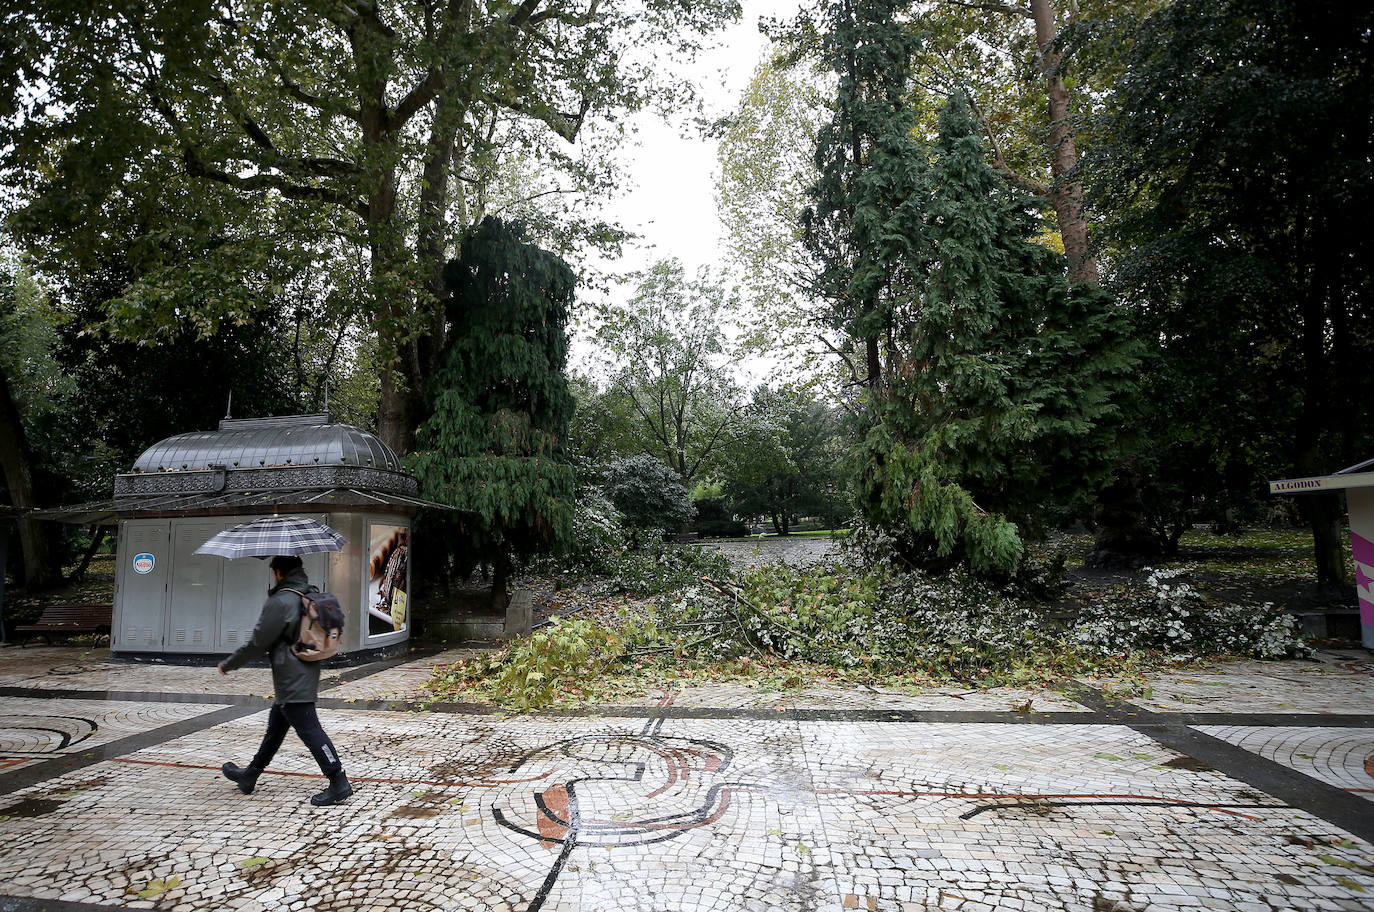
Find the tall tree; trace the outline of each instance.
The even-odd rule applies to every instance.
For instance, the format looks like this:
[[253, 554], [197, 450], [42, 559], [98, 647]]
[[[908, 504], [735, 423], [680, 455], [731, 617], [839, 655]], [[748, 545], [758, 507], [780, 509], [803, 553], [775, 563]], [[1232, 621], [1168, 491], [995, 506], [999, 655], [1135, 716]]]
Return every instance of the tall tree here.
[[[1374, 14], [1369, 7], [1326, 0], [1177, 0], [1153, 15], [1137, 30], [1125, 73], [1111, 96], [1100, 149], [1091, 163], [1096, 201], [1117, 252], [1121, 288], [1145, 315], [1147, 329], [1161, 341], [1178, 397], [1154, 416], [1162, 434], [1155, 443], [1183, 450], [1191, 441], [1170, 431], [1175, 424], [1202, 430], [1204, 450], [1213, 454], [1211, 478], [1223, 477], [1228, 463], [1255, 466], [1254, 486], [1267, 474], [1320, 475], [1369, 456], [1374, 352], [1374, 238], [1366, 224], [1374, 202]], [[1324, 587], [1345, 584], [1340, 502], [1334, 494], [1301, 498], [1314, 532], [1317, 581]], [[1275, 460], [1254, 446], [1255, 437], [1274, 441], [1286, 458]]]
[[921, 82], [944, 95], [957, 90], [967, 94], [981, 128], [992, 166], [1022, 189], [1045, 199], [1053, 208], [1057, 235], [1076, 281], [1098, 282], [1099, 270], [1084, 199], [1080, 151], [1084, 117], [1119, 74], [1121, 55], [1132, 39], [1129, 26], [1160, 5], [1161, 0], [1018, 0], [1014, 2], [939, 0], [916, 8], [913, 26], [924, 38], [913, 65]]
[[[236, 0], [94, 5], [73, 0], [17, 0], [0, 10], [0, 116], [5, 117], [3, 165], [28, 209], [22, 224], [30, 238], [98, 234], [105, 201], [112, 191], [149, 170], [174, 169], [177, 191], [194, 196], [202, 213], [245, 202], [252, 212], [325, 214], [331, 228], [367, 250], [366, 312], [383, 358], [378, 426], [382, 438], [403, 452], [421, 415], [421, 390], [443, 347], [442, 268], [462, 229], [482, 216], [463, 193], [464, 181], [485, 173], [502, 142], [528, 142], [531, 124], [570, 143], [599, 118], [674, 98], [657, 77], [663, 70], [637, 48], [653, 46], [691, 50], [702, 33], [739, 14], [736, 0], [653, 0], [640, 4], [537, 0], [495, 5], [427, 0], [421, 2], [265, 4]], [[602, 173], [598, 162], [540, 148], [545, 165], [566, 165], [569, 184], [582, 189]], [[221, 305], [232, 305], [241, 270], [198, 272]], [[142, 286], [126, 295], [135, 315], [153, 315]]]
[[748, 428], [732, 451], [724, 475], [724, 489], [733, 513], [749, 516], [767, 516], [778, 534], [787, 535], [800, 517], [820, 515], [833, 520], [844, 497], [847, 442], [843, 438], [840, 411], [819, 401], [804, 388], [774, 390], [764, 385], [756, 389], [748, 412]]
[[1121, 398], [1136, 366], [1124, 312], [1093, 284], [1070, 282], [1063, 257], [1033, 240], [1042, 228], [1037, 210], [986, 164], [980, 133], [965, 99], [956, 93], [940, 114], [938, 139], [916, 205], [922, 214], [921, 234], [909, 240], [924, 249], [928, 266], [919, 298], [897, 312], [889, 339], [894, 367], [860, 451], [859, 501], [871, 519], [900, 532], [908, 559], [933, 567], [962, 561], [978, 572], [996, 575], [1014, 571], [1023, 553], [1021, 535], [1037, 532], [1047, 507], [1081, 500], [1105, 472], [1112, 455]]
[[672, 467], [685, 486], [712, 464], [737, 435], [742, 425], [743, 397], [728, 369], [732, 359], [726, 327], [738, 305], [737, 293], [704, 270], [691, 279], [676, 259], [657, 263], [641, 275], [628, 305], [603, 310], [594, 337], [618, 367], [611, 372], [608, 396], [622, 404], [610, 403], [612, 413], [629, 416], [632, 439], [626, 443]]
[[514, 562], [537, 551], [555, 549], [571, 530], [574, 475], [566, 453], [567, 428], [573, 405], [564, 371], [568, 345], [566, 328], [576, 280], [571, 268], [559, 257], [528, 242], [522, 227], [488, 217], [465, 239], [462, 256], [447, 267], [449, 340], [429, 391], [432, 415], [417, 431], [418, 450], [409, 459], [425, 495], [465, 511], [455, 519], [431, 516], [428, 551], [459, 576], [466, 576], [478, 565], [492, 569], [493, 599], [504, 605], [508, 575]]
[[779, 369], [798, 378], [829, 362], [838, 341], [833, 328], [816, 306], [817, 264], [803, 243], [801, 216], [809, 201], [807, 193], [816, 180], [813, 140], [830, 115], [830, 92], [825, 90], [825, 78], [805, 59], [791, 64], [775, 55], [760, 63], [734, 112], [721, 123], [716, 191], [727, 257], [738, 272], [750, 302], [750, 344], [775, 356]]
[[895, 309], [908, 299], [921, 266], [917, 240], [921, 234], [917, 192], [923, 178], [922, 158], [913, 135], [914, 115], [909, 102], [910, 62], [917, 41], [896, 19], [904, 5], [893, 0], [837, 0], [827, 7], [828, 28], [821, 43], [823, 59], [839, 80], [832, 118], [817, 134], [815, 158], [818, 179], [811, 192], [812, 202], [802, 217], [805, 243], [821, 266], [817, 287], [831, 308], [834, 322], [856, 349], [845, 353], [854, 380], [876, 394], [884, 388], [883, 339], [891, 331]]

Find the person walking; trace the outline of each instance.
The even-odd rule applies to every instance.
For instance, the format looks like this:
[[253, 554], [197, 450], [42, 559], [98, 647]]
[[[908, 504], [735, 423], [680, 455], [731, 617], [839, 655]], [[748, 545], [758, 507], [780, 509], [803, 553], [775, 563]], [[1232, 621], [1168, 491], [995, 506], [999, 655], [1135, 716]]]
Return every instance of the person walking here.
[[221, 675], [227, 674], [264, 653], [270, 658], [274, 688], [274, 701], [268, 715], [267, 728], [258, 751], [246, 768], [227, 761], [221, 768], [224, 776], [237, 784], [242, 793], [251, 794], [261, 773], [265, 770], [283, 741], [288, 727], [292, 728], [308, 748], [329, 782], [327, 789], [309, 799], [314, 806], [333, 805], [351, 796], [353, 792], [334, 746], [320, 724], [315, 707], [321, 670], [319, 663], [302, 661], [292, 651], [292, 642], [303, 607], [300, 594], [319, 591], [308, 580], [301, 559], [295, 556], [275, 556], [269, 564], [273, 582], [251, 637], [217, 667]]

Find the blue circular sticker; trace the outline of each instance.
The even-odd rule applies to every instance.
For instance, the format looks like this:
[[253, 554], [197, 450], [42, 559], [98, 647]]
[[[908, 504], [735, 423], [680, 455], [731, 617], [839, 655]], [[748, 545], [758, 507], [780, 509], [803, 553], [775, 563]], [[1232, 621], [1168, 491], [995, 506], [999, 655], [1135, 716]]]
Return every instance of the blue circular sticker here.
[[155, 558], [153, 554], [149, 553], [140, 553], [133, 556], [133, 568], [135, 573], [142, 574], [148, 574], [154, 569], [155, 563]]

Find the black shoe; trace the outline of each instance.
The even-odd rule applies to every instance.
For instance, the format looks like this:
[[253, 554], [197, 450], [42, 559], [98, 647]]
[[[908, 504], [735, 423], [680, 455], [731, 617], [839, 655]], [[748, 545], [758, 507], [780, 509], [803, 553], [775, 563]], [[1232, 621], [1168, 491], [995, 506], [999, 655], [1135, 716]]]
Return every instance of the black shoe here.
[[316, 806], [325, 806], [337, 804], [353, 794], [353, 789], [342, 770], [329, 777], [329, 787], [324, 791], [315, 795], [310, 799], [312, 804]]
[[224, 763], [221, 769], [224, 776], [237, 784], [240, 791], [244, 794], [250, 794], [254, 791], [257, 780], [262, 770], [251, 765], [245, 768], [241, 768], [232, 763]]

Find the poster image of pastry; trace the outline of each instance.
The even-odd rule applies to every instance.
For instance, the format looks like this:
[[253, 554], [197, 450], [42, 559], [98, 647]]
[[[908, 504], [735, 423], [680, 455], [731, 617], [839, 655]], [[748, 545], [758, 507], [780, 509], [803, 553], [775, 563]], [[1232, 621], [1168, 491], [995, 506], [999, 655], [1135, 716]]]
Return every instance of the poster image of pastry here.
[[408, 611], [408, 527], [391, 525], [369, 525], [369, 575], [365, 597], [368, 607], [368, 637], [375, 637], [402, 631], [406, 628]]

